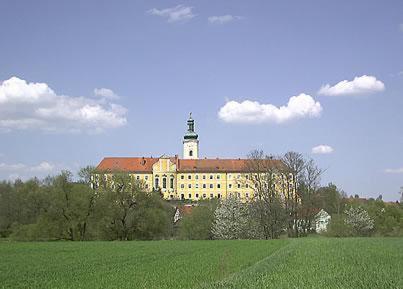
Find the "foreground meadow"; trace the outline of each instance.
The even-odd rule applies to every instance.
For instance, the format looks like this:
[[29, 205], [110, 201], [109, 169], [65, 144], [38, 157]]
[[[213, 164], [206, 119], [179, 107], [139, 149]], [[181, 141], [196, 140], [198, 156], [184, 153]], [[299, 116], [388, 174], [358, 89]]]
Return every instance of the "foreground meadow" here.
[[228, 241], [161, 241], [139, 242], [58, 242], [28, 243], [0, 242], [0, 288], [403, 288], [403, 239], [395, 238], [358, 238], [344, 239], [306, 238], [297, 240], [256, 241], [252, 240]]

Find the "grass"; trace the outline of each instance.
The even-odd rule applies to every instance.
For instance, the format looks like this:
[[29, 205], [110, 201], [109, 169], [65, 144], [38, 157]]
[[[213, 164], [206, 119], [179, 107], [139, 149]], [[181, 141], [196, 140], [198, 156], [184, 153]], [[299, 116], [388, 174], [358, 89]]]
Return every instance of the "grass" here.
[[26, 243], [0, 243], [0, 288], [187, 288], [219, 280], [248, 267], [286, 245], [287, 241], [278, 240], [273, 242], [243, 240], [245, 241], [165, 241], [135, 242], [60, 242]]
[[360, 238], [342, 239], [320, 238], [306, 238], [297, 240], [253, 241], [163, 241], [141, 242], [64, 242], [28, 243], [0, 242], [0, 288], [403, 288], [403, 239], [395, 238]]

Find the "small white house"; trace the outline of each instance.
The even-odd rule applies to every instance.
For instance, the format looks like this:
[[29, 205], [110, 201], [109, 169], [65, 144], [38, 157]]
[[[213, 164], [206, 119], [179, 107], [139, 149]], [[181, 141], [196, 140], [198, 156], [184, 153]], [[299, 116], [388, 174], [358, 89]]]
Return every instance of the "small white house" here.
[[315, 216], [315, 230], [317, 233], [321, 233], [326, 232], [331, 219], [331, 216], [325, 210], [321, 209]]

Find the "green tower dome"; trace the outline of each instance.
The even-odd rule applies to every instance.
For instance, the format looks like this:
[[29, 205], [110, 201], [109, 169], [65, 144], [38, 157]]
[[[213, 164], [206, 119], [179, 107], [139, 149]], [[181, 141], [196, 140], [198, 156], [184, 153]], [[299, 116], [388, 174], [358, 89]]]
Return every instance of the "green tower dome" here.
[[198, 138], [198, 134], [194, 132], [194, 121], [192, 117], [192, 113], [190, 113], [189, 119], [187, 121], [188, 129], [185, 135], [184, 134], [184, 139], [196, 139]]

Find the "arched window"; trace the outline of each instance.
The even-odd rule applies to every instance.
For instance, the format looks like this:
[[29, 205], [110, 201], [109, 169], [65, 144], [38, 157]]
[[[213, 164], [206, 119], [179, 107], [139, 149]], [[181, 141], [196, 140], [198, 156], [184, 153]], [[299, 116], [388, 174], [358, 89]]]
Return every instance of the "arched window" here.
[[189, 156], [193, 156], [193, 151], [191, 149], [189, 152]]
[[174, 178], [172, 175], [170, 178], [170, 188], [173, 189], [174, 187]]
[[162, 185], [163, 189], [166, 189], [167, 185], [167, 178], [165, 177], [163, 177], [162, 181]]
[[155, 189], [158, 189], [159, 187], [159, 179], [157, 176], [155, 179]]

